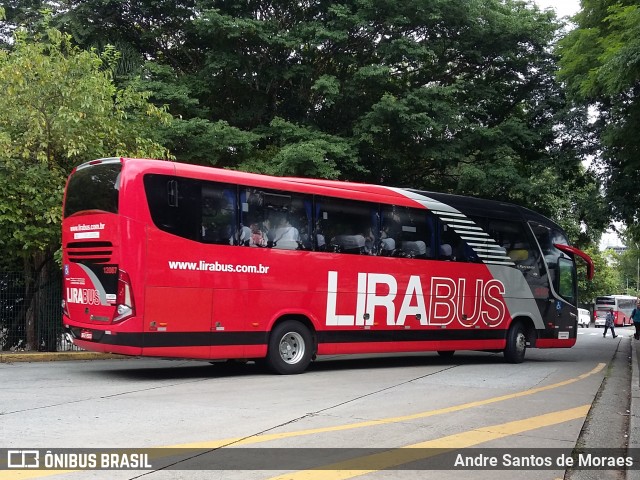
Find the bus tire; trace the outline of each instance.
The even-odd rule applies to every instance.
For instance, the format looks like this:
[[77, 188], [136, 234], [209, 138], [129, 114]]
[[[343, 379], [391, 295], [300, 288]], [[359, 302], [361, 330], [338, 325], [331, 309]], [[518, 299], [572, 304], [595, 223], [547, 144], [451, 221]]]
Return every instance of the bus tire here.
[[310, 363], [313, 354], [312, 337], [308, 328], [300, 322], [293, 320], [287, 320], [277, 325], [272, 331], [269, 340], [268, 351], [266, 360], [268, 366], [273, 372], [284, 375], [291, 374], [298, 374], [304, 372]]
[[516, 364], [524, 361], [526, 350], [527, 339], [525, 329], [521, 322], [514, 322], [509, 329], [507, 333], [506, 344], [504, 351], [504, 357], [507, 362]]

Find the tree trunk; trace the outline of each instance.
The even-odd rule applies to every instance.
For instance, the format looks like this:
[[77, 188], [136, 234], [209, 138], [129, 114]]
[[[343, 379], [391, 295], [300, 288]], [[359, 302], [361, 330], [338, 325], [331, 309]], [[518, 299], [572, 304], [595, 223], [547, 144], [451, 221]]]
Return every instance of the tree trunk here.
[[33, 262], [30, 258], [25, 258], [24, 265], [25, 291], [25, 302], [26, 306], [25, 317], [25, 332], [26, 340], [25, 349], [29, 351], [37, 349], [36, 328], [35, 289], [36, 282], [35, 275], [35, 270]]
[[47, 252], [41, 251], [33, 254], [29, 257], [25, 258], [24, 265], [25, 287], [25, 301], [26, 305], [25, 322], [26, 350], [39, 350], [38, 328], [39, 322], [39, 315], [41, 310], [42, 290], [42, 285], [46, 282], [48, 270], [48, 263], [52, 258]]

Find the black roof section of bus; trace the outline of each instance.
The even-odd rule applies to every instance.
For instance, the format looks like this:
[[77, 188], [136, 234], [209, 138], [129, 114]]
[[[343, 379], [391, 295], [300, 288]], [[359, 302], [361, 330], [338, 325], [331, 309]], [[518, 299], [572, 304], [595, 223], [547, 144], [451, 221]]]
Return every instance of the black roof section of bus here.
[[557, 223], [545, 216], [527, 208], [515, 204], [494, 200], [459, 195], [412, 189], [406, 189], [406, 190], [429, 197], [455, 208], [466, 215], [482, 217], [493, 217], [518, 220], [531, 220], [550, 225], [563, 230]]

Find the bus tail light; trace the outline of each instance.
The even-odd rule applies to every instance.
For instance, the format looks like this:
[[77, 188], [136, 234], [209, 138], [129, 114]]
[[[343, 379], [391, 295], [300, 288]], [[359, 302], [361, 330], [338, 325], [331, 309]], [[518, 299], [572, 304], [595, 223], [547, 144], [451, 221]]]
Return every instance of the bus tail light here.
[[116, 315], [113, 320], [114, 323], [122, 321], [135, 315], [135, 305], [131, 283], [128, 273], [122, 270], [119, 270], [118, 277], [118, 283], [116, 301]]

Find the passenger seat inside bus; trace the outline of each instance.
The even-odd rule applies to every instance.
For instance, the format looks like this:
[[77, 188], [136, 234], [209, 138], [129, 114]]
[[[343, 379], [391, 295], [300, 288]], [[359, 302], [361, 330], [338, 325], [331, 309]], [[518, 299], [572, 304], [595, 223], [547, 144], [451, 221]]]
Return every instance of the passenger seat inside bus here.
[[333, 239], [333, 243], [339, 247], [339, 251], [343, 253], [348, 253], [359, 254], [364, 253], [365, 247], [365, 239], [363, 235], [338, 235]]
[[298, 249], [300, 245], [298, 241], [292, 240], [280, 240], [276, 242], [275, 241], [273, 248], [279, 249], [290, 250], [294, 250]]
[[526, 249], [524, 244], [520, 243], [516, 243], [513, 249], [509, 250], [507, 254], [512, 261], [517, 262], [522, 262], [528, 260], [529, 256], [528, 250]]
[[401, 250], [407, 255], [412, 258], [426, 258], [428, 250], [424, 241], [402, 241], [401, 244]]
[[440, 256], [439, 258], [443, 260], [452, 260], [452, 249], [451, 245], [447, 244], [442, 244], [440, 247]]
[[394, 253], [396, 248], [395, 239], [388, 237], [380, 240], [380, 256], [392, 256]]

